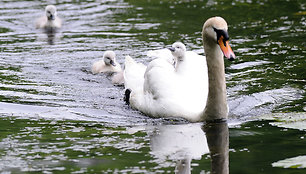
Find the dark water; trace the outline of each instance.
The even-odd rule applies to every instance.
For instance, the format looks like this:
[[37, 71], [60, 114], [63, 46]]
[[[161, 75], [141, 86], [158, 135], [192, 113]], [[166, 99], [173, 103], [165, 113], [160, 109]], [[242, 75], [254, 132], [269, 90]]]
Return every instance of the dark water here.
[[[256, 119], [259, 115], [277, 112], [305, 112], [305, 56], [306, 50], [305, 33], [306, 29], [305, 2], [301, 0], [291, 1], [247, 1], [151, 1], [139, 0], [117, 1], [112, 0], [106, 1], [22, 1], [0, 1], [0, 147], [0, 173], [29, 173], [34, 172], [47, 173], [171, 173], [182, 168], [193, 173], [208, 173], [211, 169], [211, 162], [219, 168], [223, 166], [209, 154], [208, 146], [211, 152], [219, 146], [210, 137], [210, 129], [200, 124], [190, 124], [180, 120], [151, 119], [125, 106], [123, 99], [123, 87], [113, 86], [105, 74], [94, 75], [90, 73], [91, 64], [100, 59], [105, 50], [114, 50], [121, 65], [125, 55], [129, 55], [144, 63], [151, 61], [146, 56], [146, 51], [163, 48], [177, 41], [182, 41], [188, 49], [203, 54], [201, 28], [206, 19], [213, 16], [222, 16], [228, 21], [232, 48], [238, 58], [233, 62], [225, 61], [229, 105], [230, 109], [229, 134], [222, 128], [217, 128], [221, 139], [229, 138], [229, 152], [223, 156], [229, 164], [229, 173], [305, 173], [305, 166], [297, 169], [286, 169], [273, 166], [275, 162], [289, 158], [306, 155], [305, 144], [305, 131], [301, 130], [274, 127], [267, 121], [242, 122]], [[52, 37], [35, 28], [35, 19], [42, 15], [45, 7], [50, 2], [58, 7], [58, 14], [64, 21], [63, 28]]]

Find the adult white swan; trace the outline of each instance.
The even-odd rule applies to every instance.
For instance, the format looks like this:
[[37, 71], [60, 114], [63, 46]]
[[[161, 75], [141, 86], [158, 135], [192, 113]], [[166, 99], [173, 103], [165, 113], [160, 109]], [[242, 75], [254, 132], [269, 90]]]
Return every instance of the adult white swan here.
[[221, 119], [227, 118], [228, 110], [227, 102], [223, 54], [232, 61], [235, 57], [235, 56], [229, 44], [229, 37], [227, 31], [228, 27], [226, 21], [220, 17], [214, 17], [207, 20], [204, 24], [202, 32], [203, 43], [206, 56], [208, 72], [202, 74], [203, 78], [208, 78], [209, 86], [207, 90], [208, 94], [202, 101], [208, 100], [203, 105], [201, 111], [197, 110], [195, 111], [193, 107], [195, 103], [192, 99], [193, 98], [188, 96], [192, 89], [190, 86], [195, 86], [199, 83], [190, 81], [185, 82], [186, 78], [183, 78], [175, 72], [175, 68], [164, 59], [156, 59], [150, 62], [146, 69], [143, 85], [136, 90], [126, 85], [126, 101], [134, 108], [152, 117], [182, 117], [194, 122], [199, 121]]
[[57, 11], [55, 6], [53, 5], [47, 5], [45, 9], [45, 15], [39, 18], [36, 22], [36, 28], [43, 28], [49, 30], [54, 29], [61, 28], [62, 23], [61, 19], [57, 16]]

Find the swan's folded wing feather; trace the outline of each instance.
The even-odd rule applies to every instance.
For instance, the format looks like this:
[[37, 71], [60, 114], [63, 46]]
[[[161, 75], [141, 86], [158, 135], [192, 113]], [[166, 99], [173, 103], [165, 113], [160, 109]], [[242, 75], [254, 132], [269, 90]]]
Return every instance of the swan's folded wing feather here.
[[175, 60], [170, 50], [168, 49], [161, 49], [157, 50], [151, 50], [147, 52], [147, 56], [153, 59], [162, 58], [162, 59], [166, 59], [169, 63], [173, 65], [175, 62]]
[[133, 91], [135, 91], [142, 90], [144, 81], [144, 75], [146, 68], [146, 66], [145, 65], [141, 63], [137, 63], [134, 59], [129, 56], [126, 56], [125, 59], [125, 65], [124, 74], [125, 87], [126, 89], [130, 89]]
[[151, 93], [156, 99], [160, 96], [166, 97], [171, 93], [174, 91], [172, 89], [176, 87], [177, 81], [174, 68], [167, 60], [162, 58], [152, 60], [147, 67], [144, 77], [145, 81], [144, 82], [144, 91], [147, 92]]

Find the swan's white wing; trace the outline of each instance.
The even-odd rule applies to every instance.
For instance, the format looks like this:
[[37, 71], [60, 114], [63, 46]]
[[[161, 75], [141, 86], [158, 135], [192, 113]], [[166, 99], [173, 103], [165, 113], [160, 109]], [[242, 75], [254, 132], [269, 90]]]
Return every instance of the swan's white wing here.
[[190, 51], [186, 51], [185, 54], [185, 58], [183, 61], [177, 62], [179, 63], [177, 71], [183, 75], [184, 74], [198, 74], [200, 75], [203, 76], [203, 74], [200, 74], [201, 72], [206, 74], [207, 76], [207, 70], [206, 57], [198, 54], [196, 52]]
[[185, 91], [183, 79], [175, 73], [175, 68], [167, 60], [160, 58], [151, 61], [146, 70], [145, 76], [144, 87], [144, 94], [146, 100], [144, 102], [146, 106], [144, 109], [145, 113], [155, 117], [183, 117], [189, 119], [188, 117], [193, 117], [195, 114], [195, 112], [187, 106], [189, 101], [184, 99], [186, 99], [185, 95], [189, 95], [189, 90]]
[[161, 58], [156, 58], [158, 59], [155, 59], [149, 63], [144, 76], [145, 79], [144, 84], [144, 91], [152, 94], [156, 97], [160, 97], [160, 96], [164, 97], [168, 97], [169, 92], [171, 92], [172, 88], [173, 87], [174, 87], [177, 82], [175, 71], [174, 67], [165, 59]]
[[144, 79], [144, 75], [146, 68], [146, 66], [141, 63], [137, 63], [134, 59], [129, 56], [127, 56], [125, 57], [125, 61], [124, 78], [125, 88], [128, 89], [130, 89], [135, 92], [140, 90], [141, 92], [143, 88]]
[[187, 51], [186, 54], [186, 61], [183, 63], [186, 63], [186, 67], [185, 65], [186, 70], [185, 77], [185, 82], [192, 85], [187, 86], [189, 93], [188, 97], [190, 97], [190, 102], [194, 108], [194, 110], [203, 111], [206, 105], [206, 102], [208, 94], [208, 72], [207, 68], [206, 57], [204, 56], [199, 55], [196, 53], [192, 51]]
[[161, 58], [167, 60], [170, 64], [174, 65], [175, 64], [175, 60], [170, 50], [165, 48], [166, 49], [152, 50], [151, 50], [147, 52], [147, 56], [153, 59]]
[[175, 91], [172, 91], [173, 87], [171, 87], [173, 79], [172, 75], [174, 75], [174, 69], [172, 65], [164, 59], [155, 59], [149, 63], [147, 68], [142, 64], [135, 62], [131, 57], [127, 56], [125, 61], [126, 65], [124, 74], [125, 82], [125, 88], [131, 89], [130, 100], [129, 100], [131, 107], [132, 107], [150, 116], [157, 117], [173, 115], [170, 111], [173, 111], [173, 108], [169, 108], [169, 105], [174, 102], [170, 102], [167, 100], [176, 100], [171, 97], [174, 94], [168, 94]]

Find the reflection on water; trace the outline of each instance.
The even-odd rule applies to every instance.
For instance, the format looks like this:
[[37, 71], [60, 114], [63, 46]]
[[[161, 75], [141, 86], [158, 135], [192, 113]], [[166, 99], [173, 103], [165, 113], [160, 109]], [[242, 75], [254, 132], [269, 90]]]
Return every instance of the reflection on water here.
[[210, 151], [211, 161], [211, 173], [216, 174], [228, 174], [229, 172], [229, 135], [228, 124], [225, 122], [220, 122], [218, 123], [208, 123], [203, 126], [203, 128], [206, 134], [208, 145]]
[[211, 161], [211, 173], [222, 174], [229, 174], [229, 135], [228, 126], [226, 122], [222, 122], [220, 123], [195, 124], [173, 125], [163, 125], [155, 127], [153, 133], [150, 138], [151, 153], [159, 160], [155, 161], [158, 163], [167, 165], [166, 162], [167, 160], [171, 160], [176, 162], [175, 173], [182, 174], [186, 174], [191, 173], [191, 163], [193, 159], [200, 160], [204, 154], [210, 153]]
[[159, 160], [155, 161], [158, 163], [168, 165], [165, 163], [168, 159], [176, 162], [176, 173], [180, 173], [182, 174], [191, 172], [191, 161], [194, 159], [200, 160], [203, 155], [209, 153], [205, 134], [202, 129], [201, 124], [184, 124], [182, 125], [163, 125], [155, 127], [153, 133], [150, 138], [151, 153]]
[[[0, 117], [0, 171], [22, 173], [40, 172], [83, 173], [172, 173], [180, 171], [195, 173], [219, 172], [244, 173], [251, 171], [258, 173], [264, 171], [281, 173], [285, 170], [281, 168], [273, 168], [272, 164], [280, 160], [300, 156], [305, 153], [305, 132], [283, 128], [272, 127], [268, 122], [250, 122], [230, 129], [230, 139], [228, 135], [227, 123], [204, 124], [158, 125], [126, 128], [113, 126], [106, 127], [104, 123], [97, 121], [86, 122], [69, 120], [24, 119], [9, 117]], [[304, 169], [289, 169], [296, 173], [305, 173]], [[230, 163], [228, 163], [228, 148], [230, 148]], [[230, 140], [230, 147], [227, 146]]]
[[47, 35], [47, 40], [48, 44], [53, 45], [54, 43], [54, 41], [56, 37], [57, 31], [55, 29], [49, 28], [51, 29], [47, 29], [43, 32]]
[[55, 45], [57, 41], [58, 43], [63, 36], [62, 33], [60, 29], [47, 28], [45, 29], [36, 29], [38, 30], [37, 33], [37, 39], [36, 41], [38, 42], [45, 43], [49, 45]]

